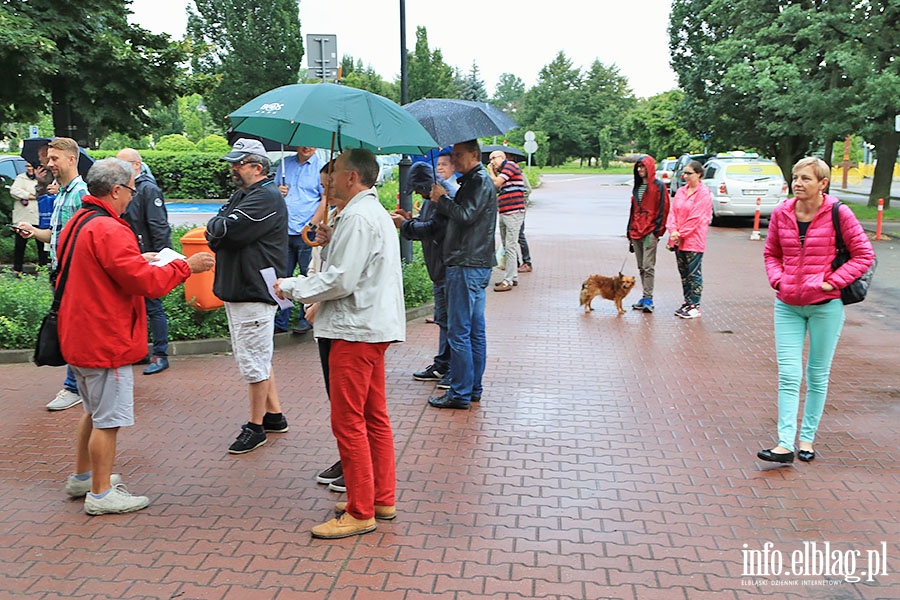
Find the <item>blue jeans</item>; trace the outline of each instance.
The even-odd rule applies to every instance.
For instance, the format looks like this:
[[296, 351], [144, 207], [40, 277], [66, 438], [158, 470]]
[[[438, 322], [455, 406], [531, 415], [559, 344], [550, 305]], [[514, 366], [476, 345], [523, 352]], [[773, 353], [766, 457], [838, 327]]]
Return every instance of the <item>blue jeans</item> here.
[[452, 375], [449, 397], [468, 402], [475, 396], [482, 396], [482, 377], [485, 369], [486, 355], [486, 338], [484, 314], [487, 288], [492, 269], [448, 266], [445, 285], [446, 289], [448, 313], [448, 337], [451, 350], [450, 371]]
[[153, 345], [152, 356], [167, 357], [168, 341], [168, 329], [167, 316], [163, 306], [162, 299], [155, 299], [145, 298], [145, 302], [147, 317]]
[[[286, 271], [289, 277], [293, 276], [296, 267], [299, 267], [301, 275], [306, 276], [308, 272], [308, 267], [311, 259], [312, 247], [307, 245], [300, 235], [290, 235], [288, 245]], [[287, 308], [277, 313], [275, 320], [275, 326], [276, 330], [288, 330], [289, 328], [291, 313], [291, 309]], [[302, 304], [299, 307], [300, 314], [299, 321], [305, 320], [305, 310]]]
[[434, 309], [433, 317], [440, 330], [438, 354], [434, 356], [433, 364], [435, 369], [442, 373], [448, 373], [450, 368], [451, 354], [448, 337], [448, 312], [447, 307], [446, 284], [444, 280], [443, 282], [433, 284]]
[[824, 408], [832, 359], [840, 336], [845, 316], [843, 305], [839, 298], [820, 305], [793, 306], [776, 299], [774, 313], [774, 328], [779, 375], [778, 404], [778, 434], [780, 446], [793, 451], [795, 438], [797, 434], [797, 420], [800, 398], [800, 387], [803, 374], [802, 363], [805, 338], [809, 333], [809, 346], [806, 373], [807, 390], [799, 441], [813, 443]]

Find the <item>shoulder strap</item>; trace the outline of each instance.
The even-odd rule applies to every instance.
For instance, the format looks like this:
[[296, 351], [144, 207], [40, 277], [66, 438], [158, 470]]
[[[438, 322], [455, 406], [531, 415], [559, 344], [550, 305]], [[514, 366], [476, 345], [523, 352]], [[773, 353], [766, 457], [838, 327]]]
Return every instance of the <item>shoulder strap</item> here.
[[58, 312], [68, 275], [69, 267], [77, 237], [83, 227], [94, 218], [103, 216], [110, 217], [109, 213], [100, 207], [91, 208], [89, 213], [82, 217], [80, 221], [75, 225], [71, 236], [67, 238], [65, 247], [61, 247], [59, 257], [65, 256], [65, 259], [59, 261], [59, 269], [53, 303], [51, 309]]
[[835, 244], [839, 254], [840, 253], [846, 250], [846, 246], [842, 236], [842, 233], [840, 224], [839, 209], [842, 202], [837, 200], [832, 207], [832, 219], [835, 232]]

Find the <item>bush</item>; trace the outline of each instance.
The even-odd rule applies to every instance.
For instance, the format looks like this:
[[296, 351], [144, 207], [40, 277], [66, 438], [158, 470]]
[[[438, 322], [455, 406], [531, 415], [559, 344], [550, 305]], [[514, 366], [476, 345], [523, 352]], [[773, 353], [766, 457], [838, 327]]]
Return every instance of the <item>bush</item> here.
[[405, 304], [406, 308], [418, 307], [433, 300], [433, 284], [428, 274], [424, 261], [421, 243], [417, 241], [413, 243], [413, 262], [403, 265], [403, 279]]
[[209, 135], [198, 141], [196, 145], [198, 151], [205, 153], [214, 153], [221, 156], [227, 154], [231, 149], [226, 138], [218, 135]]
[[167, 134], [169, 135], [162, 136], [156, 144], [156, 150], [168, 152], [196, 152], [197, 148], [195, 144], [185, 137], [178, 134]]
[[25, 276], [18, 278], [10, 272], [0, 274], [0, 348], [6, 349], [34, 347], [38, 329], [52, 302], [53, 293], [45, 270], [41, 269], [36, 276]]
[[[220, 160], [224, 153], [173, 152], [154, 150], [142, 150], [140, 153], [144, 161], [150, 168], [166, 199], [217, 199], [228, 198], [234, 190], [233, 186], [230, 182], [230, 171], [227, 163]], [[116, 151], [90, 151], [91, 156], [97, 160], [115, 155]]]

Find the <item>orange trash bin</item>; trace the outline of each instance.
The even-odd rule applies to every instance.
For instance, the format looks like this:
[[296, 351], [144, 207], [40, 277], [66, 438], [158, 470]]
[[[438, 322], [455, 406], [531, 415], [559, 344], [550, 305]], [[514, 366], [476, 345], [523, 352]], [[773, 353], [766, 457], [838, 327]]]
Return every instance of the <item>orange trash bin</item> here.
[[[215, 269], [206, 272], [193, 274], [185, 281], [185, 302], [192, 302], [195, 308], [199, 310], [213, 310], [224, 306], [224, 302], [217, 297], [213, 292]], [[191, 229], [181, 238], [182, 248], [182, 254], [189, 257], [199, 252], [211, 252], [205, 237], [206, 226]]]

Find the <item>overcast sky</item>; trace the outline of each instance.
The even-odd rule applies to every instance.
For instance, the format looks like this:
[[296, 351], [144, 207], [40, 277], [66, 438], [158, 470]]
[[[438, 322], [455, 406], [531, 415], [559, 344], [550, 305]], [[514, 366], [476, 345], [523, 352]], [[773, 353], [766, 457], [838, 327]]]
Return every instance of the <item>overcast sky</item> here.
[[[640, 0], [629, 2], [606, 0], [556, 0], [546, 4], [460, 0], [445, 2], [406, 0], [407, 48], [414, 50], [416, 26], [426, 26], [430, 48], [442, 50], [445, 62], [467, 73], [476, 61], [487, 90], [491, 95], [501, 73], [508, 72], [520, 77], [529, 88], [536, 83], [540, 69], [563, 50], [575, 66], [587, 70], [595, 59], [607, 65], [616, 65], [638, 97], [648, 97], [677, 87], [675, 74], [670, 70], [667, 31], [670, 0]], [[349, 55], [372, 67], [389, 82], [400, 74], [399, 0], [300, 0], [300, 19], [305, 45], [307, 34], [336, 34], [338, 56]], [[133, 20], [152, 32], [167, 32], [178, 40], [184, 35], [186, 20], [185, 8], [190, 0], [133, 0]]]

